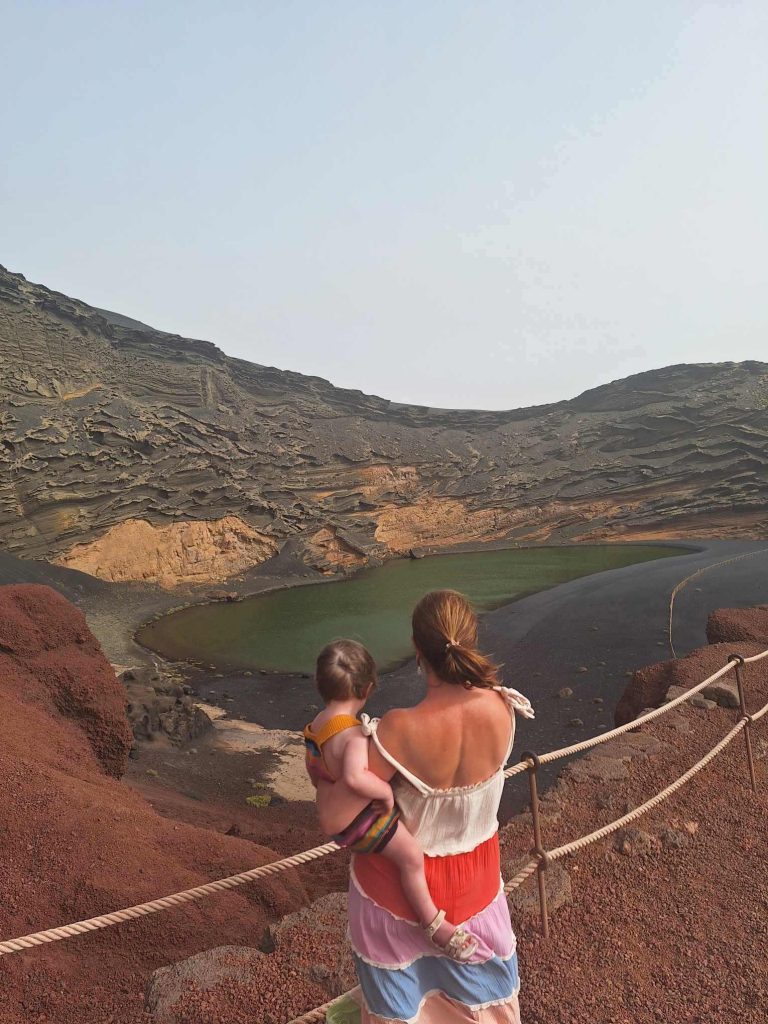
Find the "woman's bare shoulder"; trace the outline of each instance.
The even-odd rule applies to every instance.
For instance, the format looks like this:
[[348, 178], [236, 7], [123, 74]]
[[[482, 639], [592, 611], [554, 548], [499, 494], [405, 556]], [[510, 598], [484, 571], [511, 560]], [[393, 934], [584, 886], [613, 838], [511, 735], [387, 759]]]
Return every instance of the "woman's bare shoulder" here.
[[396, 739], [409, 731], [413, 726], [415, 708], [395, 708], [386, 712], [379, 722], [377, 732], [385, 747], [387, 739]]

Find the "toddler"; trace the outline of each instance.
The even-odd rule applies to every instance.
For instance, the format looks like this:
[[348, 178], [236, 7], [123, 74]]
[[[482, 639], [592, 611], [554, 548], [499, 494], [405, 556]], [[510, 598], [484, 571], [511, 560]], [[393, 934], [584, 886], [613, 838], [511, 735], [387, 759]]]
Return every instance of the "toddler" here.
[[423, 853], [420, 845], [401, 822], [390, 784], [382, 780], [368, 769], [368, 740], [357, 717], [377, 683], [375, 662], [367, 649], [355, 641], [342, 638], [326, 646], [317, 658], [316, 685], [326, 706], [304, 730], [307, 769], [312, 783], [342, 781], [359, 800], [350, 808], [350, 822], [333, 837], [340, 845], [358, 853], [378, 853], [391, 860], [399, 870], [402, 889], [425, 933], [445, 954], [460, 962], [468, 961], [477, 949], [477, 940], [467, 931], [450, 923], [432, 901], [425, 878]]

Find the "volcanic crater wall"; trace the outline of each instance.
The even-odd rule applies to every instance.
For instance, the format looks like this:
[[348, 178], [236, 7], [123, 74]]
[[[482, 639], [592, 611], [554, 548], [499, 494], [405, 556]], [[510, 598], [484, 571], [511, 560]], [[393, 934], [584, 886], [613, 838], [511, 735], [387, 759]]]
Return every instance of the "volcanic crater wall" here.
[[[35, 285], [0, 267], [0, 545], [18, 555], [51, 559], [108, 578], [150, 579], [168, 583], [214, 580], [213, 562], [239, 572], [269, 557], [289, 540], [301, 559], [323, 571], [343, 571], [412, 547], [506, 538], [524, 542], [709, 536], [758, 537], [767, 535], [768, 364], [754, 362], [674, 366], [630, 377], [557, 404], [505, 412], [451, 411], [396, 404], [309, 377], [227, 357], [212, 344], [163, 333]], [[210, 524], [193, 543], [185, 533], [196, 520]]]

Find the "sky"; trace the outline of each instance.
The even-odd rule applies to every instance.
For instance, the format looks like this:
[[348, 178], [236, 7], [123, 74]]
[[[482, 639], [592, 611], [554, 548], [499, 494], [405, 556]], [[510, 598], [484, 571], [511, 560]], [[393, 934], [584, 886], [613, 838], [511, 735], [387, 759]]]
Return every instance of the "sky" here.
[[175, 333], [213, 341], [230, 355], [330, 379], [333, 383], [396, 400], [443, 407], [506, 409], [568, 398], [599, 384], [665, 364], [768, 358], [768, 4], [763, 0], [567, 0], [133, 0], [0, 0], [0, 263], [30, 280]]

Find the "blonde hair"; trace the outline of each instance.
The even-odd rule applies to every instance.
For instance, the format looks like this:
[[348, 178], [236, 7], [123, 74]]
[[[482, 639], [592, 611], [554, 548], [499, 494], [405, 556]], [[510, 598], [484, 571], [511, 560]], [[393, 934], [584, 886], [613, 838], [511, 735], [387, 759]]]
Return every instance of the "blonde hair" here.
[[413, 641], [419, 652], [440, 679], [444, 682], [468, 687], [490, 688], [498, 684], [499, 667], [477, 649], [478, 620], [472, 606], [464, 595], [452, 590], [437, 590], [426, 594], [415, 606], [412, 617]]
[[338, 639], [325, 646], [317, 658], [315, 678], [318, 690], [325, 703], [355, 698], [362, 699], [377, 685], [377, 677], [375, 661], [369, 651], [359, 642], [349, 639]]

